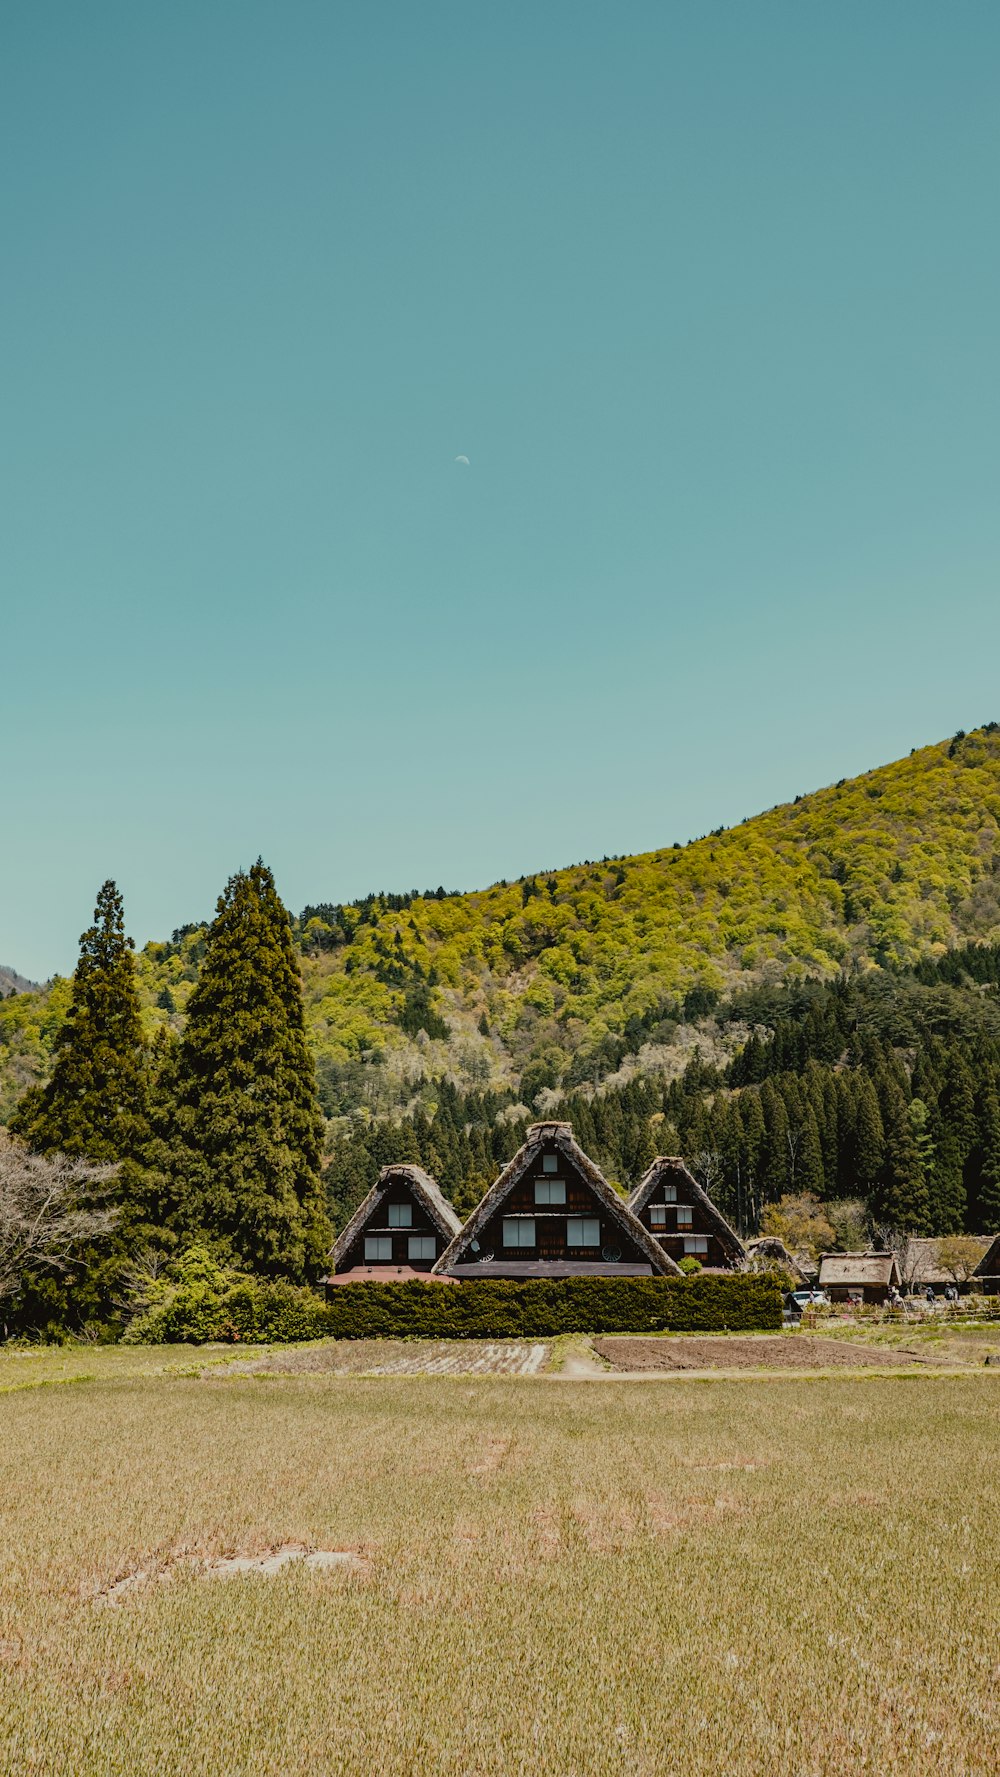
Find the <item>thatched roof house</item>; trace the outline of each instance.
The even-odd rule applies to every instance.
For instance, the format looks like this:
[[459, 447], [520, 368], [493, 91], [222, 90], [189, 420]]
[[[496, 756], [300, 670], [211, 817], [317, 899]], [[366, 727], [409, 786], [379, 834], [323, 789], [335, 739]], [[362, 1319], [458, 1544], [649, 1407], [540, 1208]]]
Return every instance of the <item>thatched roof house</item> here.
[[820, 1287], [828, 1292], [833, 1301], [842, 1301], [859, 1296], [866, 1303], [880, 1303], [887, 1300], [891, 1290], [900, 1286], [900, 1275], [895, 1253], [867, 1251], [862, 1253], [847, 1253], [823, 1254], [820, 1259], [819, 1280]]
[[787, 1271], [797, 1284], [804, 1286], [815, 1280], [817, 1267], [802, 1255], [793, 1255], [780, 1238], [772, 1236], [762, 1236], [746, 1241], [745, 1246], [745, 1268], [750, 1271], [768, 1271], [777, 1266]]
[[433, 1274], [455, 1278], [678, 1275], [678, 1266], [634, 1215], [579, 1146], [568, 1123], [542, 1121], [532, 1126], [524, 1143], [436, 1263]]
[[695, 1257], [704, 1267], [730, 1269], [738, 1268], [745, 1259], [744, 1245], [719, 1210], [679, 1157], [662, 1156], [655, 1159], [642, 1180], [628, 1199], [629, 1208], [663, 1249], [676, 1261], [683, 1257]]
[[369, 1279], [391, 1281], [430, 1273], [437, 1259], [459, 1231], [461, 1222], [434, 1179], [417, 1165], [400, 1164], [383, 1167], [377, 1182], [346, 1225], [331, 1251], [332, 1275], [324, 1281], [333, 1284]]
[[[905, 1285], [915, 1289], [925, 1289], [930, 1286], [940, 1293], [948, 1287], [964, 1280], [964, 1272], [960, 1270], [957, 1277], [954, 1269], [949, 1269], [940, 1262], [942, 1242], [938, 1239], [909, 1236], [904, 1242], [898, 1256], [901, 1274]], [[989, 1237], [979, 1236], [961, 1236], [961, 1247], [970, 1251], [976, 1246], [979, 1250], [979, 1264], [985, 1257], [991, 1244]]]
[[1000, 1233], [990, 1240], [986, 1251], [973, 1273], [973, 1287], [989, 1294], [1000, 1294]]

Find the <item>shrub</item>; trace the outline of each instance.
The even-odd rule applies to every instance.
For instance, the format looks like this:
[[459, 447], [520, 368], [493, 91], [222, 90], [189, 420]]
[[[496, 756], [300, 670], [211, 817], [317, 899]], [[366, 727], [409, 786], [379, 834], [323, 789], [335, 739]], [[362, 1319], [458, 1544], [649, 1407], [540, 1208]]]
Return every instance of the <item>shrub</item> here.
[[775, 1330], [783, 1324], [781, 1292], [771, 1277], [742, 1274], [701, 1276], [680, 1279], [584, 1277], [520, 1282], [492, 1279], [449, 1285], [419, 1281], [385, 1284], [362, 1282], [332, 1287], [326, 1310], [326, 1332], [344, 1338], [423, 1336], [437, 1338], [546, 1338], [565, 1333], [628, 1333]]
[[290, 1342], [322, 1336], [327, 1330], [325, 1305], [317, 1292], [282, 1281], [267, 1281], [223, 1267], [203, 1247], [192, 1247], [168, 1266], [164, 1277], [148, 1286], [145, 1311], [129, 1327], [122, 1342], [133, 1344], [176, 1343], [203, 1343], [211, 1341]]

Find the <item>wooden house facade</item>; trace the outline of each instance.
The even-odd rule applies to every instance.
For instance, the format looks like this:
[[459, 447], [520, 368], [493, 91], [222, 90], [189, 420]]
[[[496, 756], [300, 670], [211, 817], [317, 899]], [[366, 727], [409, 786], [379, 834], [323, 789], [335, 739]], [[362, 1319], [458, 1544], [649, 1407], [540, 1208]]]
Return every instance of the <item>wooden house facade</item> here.
[[683, 1258], [695, 1258], [704, 1268], [734, 1270], [745, 1262], [746, 1252], [738, 1236], [679, 1157], [656, 1158], [629, 1199], [629, 1208], [665, 1252], [677, 1263]]
[[576, 1142], [569, 1123], [541, 1122], [530, 1127], [527, 1139], [434, 1266], [436, 1275], [460, 1279], [489, 1277], [528, 1278], [571, 1276], [642, 1276], [678, 1274], [673, 1260], [645, 1229]]
[[346, 1225], [331, 1251], [331, 1275], [324, 1281], [332, 1285], [363, 1280], [397, 1281], [401, 1278], [430, 1275], [436, 1262], [461, 1228], [460, 1220], [433, 1178], [417, 1165], [401, 1164], [383, 1167], [377, 1182]]

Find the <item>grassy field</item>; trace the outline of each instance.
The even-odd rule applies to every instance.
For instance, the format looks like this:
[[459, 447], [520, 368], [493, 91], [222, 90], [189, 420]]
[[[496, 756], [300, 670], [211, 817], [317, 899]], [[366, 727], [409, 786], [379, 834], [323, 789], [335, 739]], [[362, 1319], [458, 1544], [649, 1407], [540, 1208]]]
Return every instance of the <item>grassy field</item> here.
[[[1000, 1766], [997, 1435], [1000, 1371], [947, 1376], [638, 1382], [525, 1377], [359, 1377], [322, 1371], [249, 1377], [179, 1350], [49, 1353], [1, 1360], [0, 1758], [3, 1772], [103, 1777], [295, 1777], [307, 1773], [574, 1774], [725, 1773], [992, 1773]], [[196, 1559], [288, 1544], [358, 1551], [363, 1569], [205, 1580]], [[166, 1571], [111, 1607], [97, 1595], [137, 1568]]]

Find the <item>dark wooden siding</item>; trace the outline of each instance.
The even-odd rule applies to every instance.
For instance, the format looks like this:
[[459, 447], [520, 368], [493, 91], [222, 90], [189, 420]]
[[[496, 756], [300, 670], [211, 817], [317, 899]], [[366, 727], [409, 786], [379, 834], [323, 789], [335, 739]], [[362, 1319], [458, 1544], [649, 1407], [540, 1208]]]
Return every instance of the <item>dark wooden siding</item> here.
[[[686, 1256], [695, 1257], [701, 1265], [713, 1268], [732, 1268], [732, 1257], [720, 1241], [714, 1225], [702, 1206], [690, 1193], [685, 1196], [683, 1176], [674, 1176], [656, 1184], [649, 1200], [638, 1213], [638, 1219], [676, 1263]], [[707, 1250], [697, 1251], [685, 1248], [685, 1237], [694, 1240], [707, 1240]], [[690, 1222], [680, 1226], [679, 1209], [690, 1211]], [[667, 1201], [667, 1186], [676, 1189], [676, 1201]], [[663, 1219], [657, 1218], [654, 1211], [663, 1208]]]
[[[403, 1265], [417, 1271], [429, 1271], [447, 1243], [421, 1202], [411, 1191], [405, 1181], [393, 1184], [361, 1229], [337, 1268], [340, 1273], [370, 1263]], [[392, 1255], [377, 1260], [365, 1260], [365, 1240], [373, 1236], [392, 1239]], [[434, 1238], [434, 1256], [423, 1260], [409, 1258], [409, 1242], [410, 1235]], [[413, 1225], [403, 1228], [391, 1227], [389, 1223], [390, 1204], [409, 1204]]]
[[[477, 1234], [478, 1251], [470, 1249], [462, 1256], [465, 1265], [481, 1261], [481, 1255], [491, 1253], [495, 1261], [522, 1261], [537, 1276], [539, 1263], [601, 1261], [603, 1252], [617, 1251], [620, 1262], [650, 1266], [649, 1258], [613, 1217], [585, 1178], [561, 1151], [554, 1147], [548, 1151], [557, 1155], [558, 1171], [545, 1172], [541, 1152], [528, 1172], [522, 1177]], [[504, 1246], [503, 1223], [507, 1218], [534, 1217], [536, 1242], [531, 1246], [518, 1247]], [[598, 1221], [600, 1238], [595, 1246], [568, 1245], [567, 1223], [575, 1218]], [[558, 1183], [565, 1184], [565, 1204], [535, 1204], [535, 1183]]]

